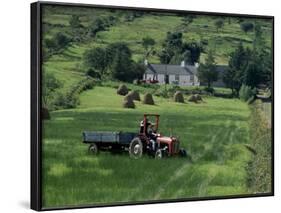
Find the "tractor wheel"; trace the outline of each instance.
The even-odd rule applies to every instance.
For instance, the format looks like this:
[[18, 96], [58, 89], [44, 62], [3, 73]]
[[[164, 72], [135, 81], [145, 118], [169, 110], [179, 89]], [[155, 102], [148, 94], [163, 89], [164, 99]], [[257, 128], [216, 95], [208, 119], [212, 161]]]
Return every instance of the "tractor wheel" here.
[[89, 146], [88, 151], [90, 154], [97, 155], [99, 153], [98, 146], [94, 143]]
[[141, 157], [142, 157], [143, 151], [143, 145], [140, 139], [138, 138], [134, 138], [131, 142], [129, 147], [129, 151], [130, 157], [137, 159]]
[[163, 151], [159, 149], [155, 152], [155, 158], [158, 159], [162, 159], [163, 157]]
[[182, 157], [187, 157], [187, 153], [185, 149], [181, 148], [179, 151], [179, 156]]

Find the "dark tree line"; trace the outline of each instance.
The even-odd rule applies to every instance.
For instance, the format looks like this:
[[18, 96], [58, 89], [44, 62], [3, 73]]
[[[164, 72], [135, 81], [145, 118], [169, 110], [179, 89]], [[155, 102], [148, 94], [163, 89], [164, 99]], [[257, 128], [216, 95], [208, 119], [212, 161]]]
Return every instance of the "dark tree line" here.
[[203, 50], [202, 45], [196, 42], [188, 42], [190, 43], [183, 42], [183, 34], [180, 32], [168, 32], [166, 36], [166, 38], [163, 44], [162, 45], [163, 49], [162, 50], [158, 55], [161, 63], [168, 64], [178, 64], [182, 61], [184, 61], [188, 64], [192, 65], [199, 61], [200, 55]]
[[134, 62], [132, 59], [132, 54], [130, 48], [126, 44], [121, 42], [117, 42], [109, 45], [104, 48], [100, 47], [87, 50], [84, 54], [83, 59], [87, 74], [93, 77], [98, 78], [109, 78], [116, 79], [122, 81], [132, 82], [135, 79], [141, 78], [144, 72], [144, 67], [142, 64]]
[[252, 49], [243, 47], [242, 43], [240, 43], [236, 50], [230, 54], [229, 67], [225, 74], [223, 79], [227, 86], [227, 87], [231, 88], [234, 94], [238, 95], [240, 89], [243, 84], [248, 86], [253, 89], [257, 87], [260, 84], [264, 84], [271, 88], [272, 62], [272, 58], [271, 51], [267, 49], [262, 33], [260, 24], [256, 24], [254, 28], [254, 34], [253, 47]]

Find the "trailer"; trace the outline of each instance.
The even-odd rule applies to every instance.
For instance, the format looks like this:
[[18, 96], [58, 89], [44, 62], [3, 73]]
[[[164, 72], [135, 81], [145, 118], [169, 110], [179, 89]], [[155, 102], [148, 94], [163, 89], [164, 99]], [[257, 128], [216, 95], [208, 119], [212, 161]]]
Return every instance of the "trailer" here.
[[120, 151], [126, 150], [128, 149], [131, 142], [137, 135], [136, 133], [124, 132], [121, 131], [119, 132], [96, 131], [85, 131], [82, 133], [83, 137], [83, 143], [88, 144], [90, 144], [89, 149], [89, 151], [95, 154], [97, 154], [99, 150]]

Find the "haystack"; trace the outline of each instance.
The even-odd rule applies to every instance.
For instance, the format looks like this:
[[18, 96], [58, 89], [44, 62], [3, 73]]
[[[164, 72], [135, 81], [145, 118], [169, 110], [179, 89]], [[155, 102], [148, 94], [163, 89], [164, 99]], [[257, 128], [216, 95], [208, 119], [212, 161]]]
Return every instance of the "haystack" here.
[[42, 107], [41, 112], [42, 120], [49, 120], [50, 118], [50, 114], [48, 109], [44, 107]]
[[198, 94], [197, 94], [190, 96], [188, 100], [188, 101], [198, 103], [196, 102], [203, 101], [202, 97]]
[[144, 95], [143, 104], [154, 105], [154, 101], [152, 95], [149, 93], [147, 93]]
[[195, 95], [191, 95], [188, 100], [190, 102], [197, 102], [197, 99]]
[[195, 97], [197, 101], [203, 101], [202, 97], [198, 94], [195, 94]]
[[141, 100], [140, 97], [139, 92], [135, 91], [131, 91], [131, 93], [130, 91], [128, 95], [130, 95], [131, 96], [133, 100], [140, 101]]
[[127, 94], [124, 98], [123, 104], [123, 108], [135, 108], [135, 104], [134, 104], [132, 96], [128, 94], [128, 96]]
[[123, 84], [119, 85], [119, 86], [117, 90], [117, 94], [122, 95], [124, 96], [128, 94], [128, 87], [127, 89], [126, 85]]
[[179, 91], [177, 91], [174, 95], [174, 100], [175, 102], [184, 103], [184, 99], [183, 94]]

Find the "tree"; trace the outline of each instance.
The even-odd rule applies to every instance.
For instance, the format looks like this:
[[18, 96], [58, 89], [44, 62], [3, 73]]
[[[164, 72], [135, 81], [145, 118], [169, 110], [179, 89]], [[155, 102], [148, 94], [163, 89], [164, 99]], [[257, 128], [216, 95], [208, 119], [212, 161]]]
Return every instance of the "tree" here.
[[221, 29], [222, 28], [224, 24], [224, 20], [223, 19], [219, 19], [214, 22], [216, 23], [214, 23], [217, 31], [218, 33], [219, 29]]
[[58, 50], [65, 48], [69, 43], [70, 42], [70, 38], [63, 33], [59, 32], [55, 34], [53, 38], [55, 45], [55, 49]]
[[78, 15], [72, 15], [69, 21], [69, 24], [71, 28], [80, 28], [81, 26], [81, 22]]
[[179, 63], [183, 60], [189, 64], [194, 64], [194, 63], [199, 61], [200, 55], [202, 51], [202, 46], [196, 42], [184, 43], [183, 44], [182, 37], [182, 33], [178, 32], [168, 32], [165, 40], [163, 44], [163, 48], [159, 54], [158, 55], [160, 59], [161, 63], [166, 63], [164, 64], [173, 63]]
[[146, 67], [144, 66], [143, 62], [139, 63], [137, 63], [133, 62], [132, 66], [133, 76], [131, 80], [140, 79], [142, 79], [143, 75], [145, 72]]
[[131, 58], [132, 56], [132, 55], [131, 51], [126, 43], [122, 42], [117, 42], [115, 43], [110, 44], [106, 47], [106, 51], [108, 59], [108, 63], [111, 64], [113, 61], [116, 55], [121, 53], [125, 55], [126, 55], [127, 58]]
[[132, 62], [131, 60], [125, 52], [120, 51], [119, 53], [115, 55], [111, 66], [111, 76], [115, 79], [117, 79], [121, 81], [130, 81], [134, 79], [134, 76], [132, 70]]
[[249, 51], [246, 51], [243, 47], [242, 43], [240, 43], [236, 50], [230, 54], [230, 60], [229, 58], [228, 68], [224, 74], [223, 79], [223, 80], [227, 87], [231, 89], [233, 94], [239, 95], [238, 94], [238, 93], [243, 82], [243, 74], [249, 60]]
[[89, 27], [89, 33], [91, 37], [95, 37], [97, 32], [105, 30], [105, 25], [104, 21], [100, 18], [95, 19], [93, 22], [92, 21]]
[[240, 25], [240, 27], [246, 34], [251, 31], [252, 31], [254, 27], [253, 23], [249, 22], [242, 22]]
[[155, 44], [156, 43], [155, 40], [150, 37], [146, 37], [142, 39], [142, 45], [144, 48], [146, 52], [145, 54], [145, 58], [147, 58], [150, 54], [153, 49], [153, 47]]
[[210, 88], [212, 84], [212, 82], [216, 81], [218, 78], [218, 73], [216, 70], [216, 65], [213, 53], [212, 51], [209, 51], [206, 59], [205, 63], [200, 65], [198, 71], [198, 76], [200, 80], [201, 81], [207, 83], [208, 88]]
[[255, 61], [251, 61], [247, 66], [244, 73], [244, 83], [252, 88], [253, 88], [257, 87], [260, 82], [261, 72], [261, 70], [258, 62], [257, 64]]
[[[203, 50], [202, 46], [196, 42], [192, 42], [188, 43], [184, 43], [182, 48], [183, 58], [185, 58], [185, 61], [193, 65], [197, 62], [199, 62], [200, 57], [201, 53]], [[186, 51], [190, 52], [189, 53], [188, 55]], [[189, 58], [186, 57], [189, 56]]]
[[164, 64], [168, 64], [170, 63], [172, 59], [175, 54], [174, 53], [171, 49], [164, 49], [166, 48], [162, 49], [158, 55], [161, 63]]
[[182, 41], [182, 33], [180, 32], [167, 32], [166, 38], [163, 44], [163, 47], [165, 47], [174, 51], [180, 51], [182, 47], [183, 42]]
[[[96, 48], [90, 49], [86, 51], [85, 52], [83, 58], [84, 64], [87, 68], [88, 69], [96, 70], [100, 71], [100, 76], [103, 77], [108, 66], [108, 59], [106, 49], [99, 47]], [[93, 73], [92, 71], [91, 73]]]

